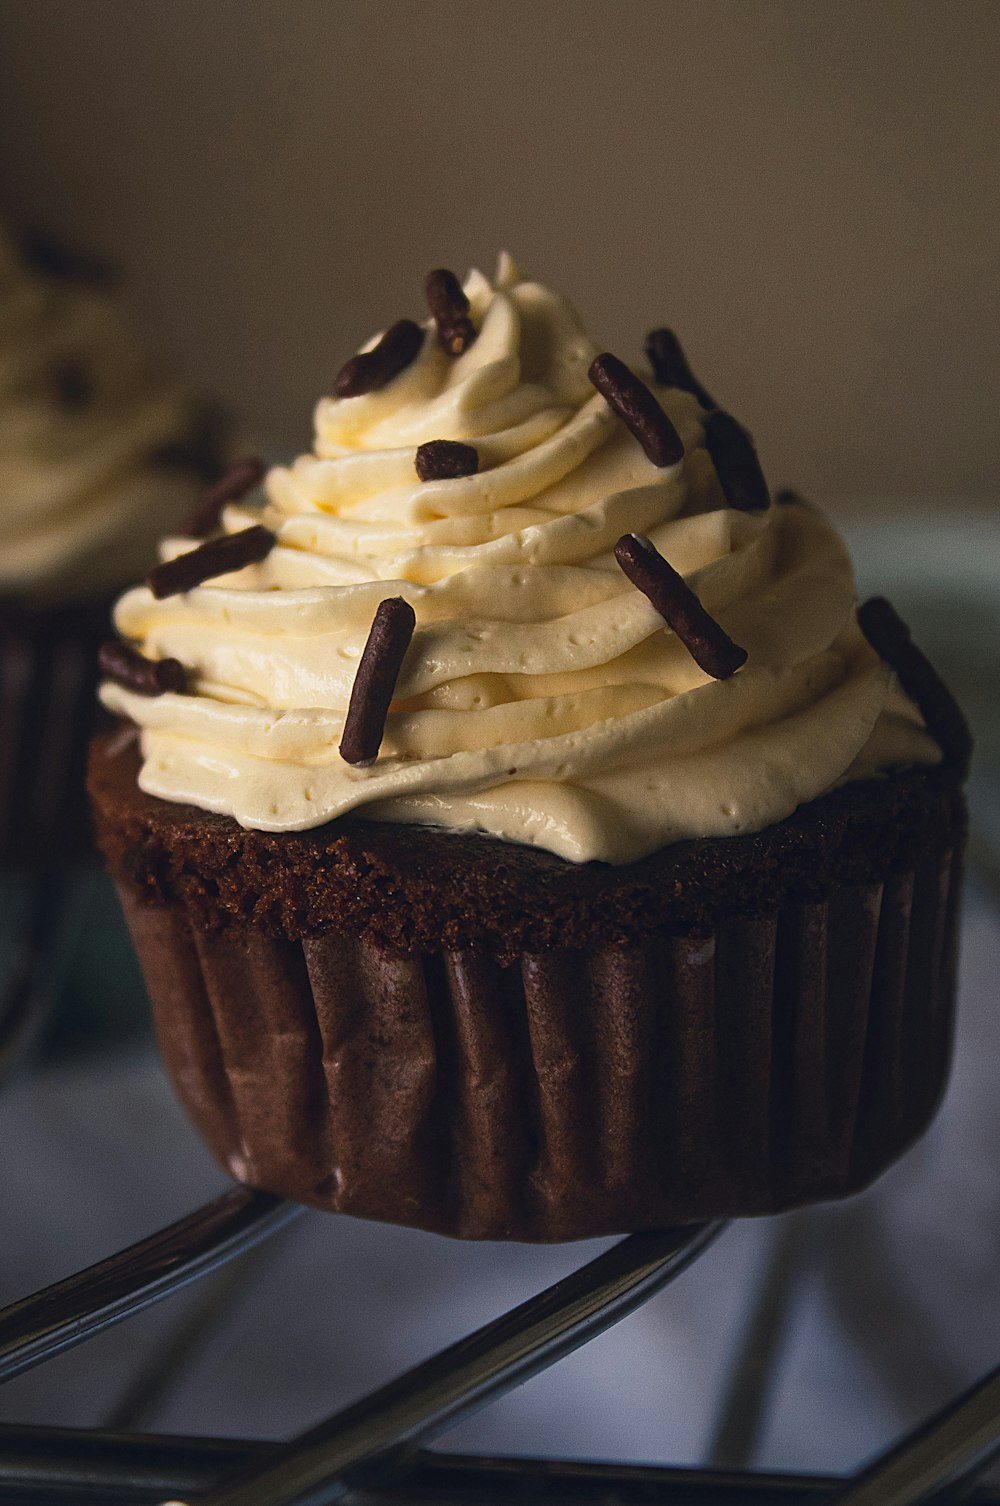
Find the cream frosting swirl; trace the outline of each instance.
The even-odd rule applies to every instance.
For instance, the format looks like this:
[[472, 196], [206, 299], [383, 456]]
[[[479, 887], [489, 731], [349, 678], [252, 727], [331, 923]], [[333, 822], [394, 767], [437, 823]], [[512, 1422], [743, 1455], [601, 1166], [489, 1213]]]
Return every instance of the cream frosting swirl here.
[[[461, 357], [447, 356], [429, 332], [415, 361], [379, 391], [317, 404], [314, 452], [268, 475], [266, 508], [228, 507], [223, 524], [231, 533], [262, 520], [277, 536], [266, 561], [160, 602], [145, 587], [129, 592], [117, 606], [117, 628], [152, 657], [176, 656], [192, 670], [190, 692], [147, 699], [106, 683], [102, 699], [142, 728], [142, 788], [157, 796], [229, 815], [248, 828], [306, 830], [347, 812], [488, 833], [581, 861], [631, 862], [678, 838], [757, 831], [846, 779], [940, 757], [915, 708], [859, 633], [851, 565], [839, 537], [818, 511], [797, 503], [750, 514], [728, 508], [703, 442], [702, 409], [684, 390], [656, 389], [686, 452], [677, 465], [657, 469], [591, 385], [586, 372], [596, 352], [570, 305], [502, 259], [494, 282], [473, 271], [465, 285], [478, 338]], [[614, 543], [626, 531], [645, 533], [750, 657], [730, 680], [711, 681], [614, 562]], [[376, 606], [390, 595], [410, 602], [417, 622], [375, 765], [352, 768], [337, 753], [351, 688]], [[481, 467], [473, 476], [420, 483], [414, 471], [415, 448], [434, 438], [474, 444]], [[188, 539], [165, 544], [167, 558], [192, 546]]]
[[[153, 462], [154, 453], [183, 439], [192, 429], [192, 402], [181, 390], [160, 377], [132, 337], [113, 299], [104, 290], [81, 281], [49, 277], [27, 265], [0, 231], [0, 594], [59, 601], [98, 596], [135, 577], [155, 558], [156, 541], [186, 515], [203, 483], [193, 468]], [[78, 388], [61, 399], [60, 379]]]

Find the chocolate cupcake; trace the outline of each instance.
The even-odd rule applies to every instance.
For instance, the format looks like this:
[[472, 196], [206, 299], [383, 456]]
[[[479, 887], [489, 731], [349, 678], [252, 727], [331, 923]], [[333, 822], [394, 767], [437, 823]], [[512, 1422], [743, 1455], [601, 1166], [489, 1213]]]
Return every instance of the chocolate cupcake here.
[[155, 372], [129, 335], [113, 299], [106, 269], [35, 234], [18, 247], [0, 234], [0, 862], [55, 868], [87, 851], [90, 831], [83, 785], [87, 745], [94, 730], [97, 646], [108, 637], [113, 596], [155, 557], [155, 540], [190, 511], [204, 484], [218, 474], [224, 426], [217, 413], [187, 397]]
[[315, 453], [269, 475], [265, 509], [230, 504], [210, 545], [171, 540], [147, 586], [123, 597], [115, 619], [134, 656], [102, 691], [105, 706], [136, 728], [95, 744], [90, 780], [98, 831], [144, 966], [168, 1071], [210, 1147], [238, 1179], [321, 1206], [474, 1238], [564, 1239], [717, 1216], [768, 1212], [865, 1186], [926, 1127], [945, 1083], [950, 1035], [967, 734], [955, 707], [884, 603], [858, 617], [845, 549], [819, 512], [798, 501], [772, 506], [749, 436], [700, 389], [667, 331], [651, 337], [652, 381], [591, 346], [570, 306], [502, 260], [496, 281], [431, 274], [427, 324], [402, 321], [345, 366], [317, 410]]

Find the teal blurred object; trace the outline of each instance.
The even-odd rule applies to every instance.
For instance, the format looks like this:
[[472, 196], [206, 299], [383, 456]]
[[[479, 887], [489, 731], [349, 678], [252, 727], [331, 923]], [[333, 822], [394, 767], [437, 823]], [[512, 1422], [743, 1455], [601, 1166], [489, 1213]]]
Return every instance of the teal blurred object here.
[[147, 1038], [150, 1031], [147, 998], [138, 965], [110, 879], [93, 865], [70, 873], [5, 874], [0, 879], [0, 1075], [5, 1076], [31, 1055], [64, 1056], [107, 1045], [110, 1040], [123, 1044]]
[[102, 870], [94, 870], [77, 878], [66, 971], [54, 1005], [51, 1026], [46, 1042], [47, 1054], [66, 1055], [106, 1044], [111, 1038], [124, 1045], [151, 1035], [148, 1000], [139, 965], [110, 879]]

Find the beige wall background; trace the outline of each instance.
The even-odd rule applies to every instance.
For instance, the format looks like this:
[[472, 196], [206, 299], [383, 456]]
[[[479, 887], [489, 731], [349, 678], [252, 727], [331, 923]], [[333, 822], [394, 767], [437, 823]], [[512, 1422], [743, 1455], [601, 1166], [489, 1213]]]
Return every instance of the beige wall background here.
[[771, 480], [829, 499], [867, 493], [976, 497], [1000, 494], [997, 276], [1000, 265], [1000, 5], [994, 0], [629, 0], [511, 0], [490, 5], [438, 0], [4, 0], [0, 49], [0, 199], [14, 221], [43, 222], [122, 260], [136, 316], [179, 369], [237, 405], [250, 430], [283, 452], [306, 445], [312, 405], [347, 355], [369, 333], [403, 314], [422, 316], [422, 275], [435, 264], [491, 267], [499, 246], [574, 299], [598, 341], [634, 357], [647, 327], [665, 321], [677, 328], [705, 385], [754, 429]]

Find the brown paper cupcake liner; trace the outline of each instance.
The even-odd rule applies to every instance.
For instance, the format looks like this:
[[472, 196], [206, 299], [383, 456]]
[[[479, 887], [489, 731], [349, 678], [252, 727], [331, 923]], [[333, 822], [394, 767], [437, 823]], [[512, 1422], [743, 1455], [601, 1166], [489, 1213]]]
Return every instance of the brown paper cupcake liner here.
[[109, 634], [109, 604], [34, 610], [9, 603], [0, 603], [0, 862], [19, 867], [60, 867], [94, 854], [85, 783], [88, 744], [102, 716], [96, 700], [98, 646]]
[[560, 1240], [731, 1215], [761, 1214], [858, 1190], [884, 1170], [927, 1126], [944, 1088], [950, 1053], [960, 855], [950, 848], [878, 883], [834, 887], [824, 899], [786, 898], [768, 914], [726, 920], [698, 935], [655, 934], [637, 943], [525, 952], [510, 966], [482, 947], [409, 955], [336, 930], [291, 941], [252, 927], [200, 928], [180, 899], [152, 904], [139, 881], [119, 876], [120, 895], [146, 974], [165, 1063], [186, 1108], [219, 1161], [241, 1181], [330, 1209], [465, 1237]]

